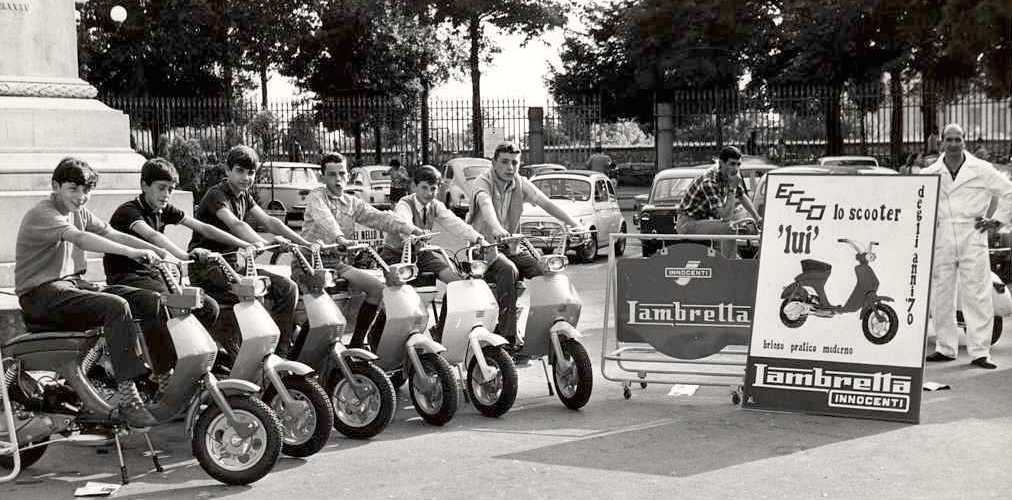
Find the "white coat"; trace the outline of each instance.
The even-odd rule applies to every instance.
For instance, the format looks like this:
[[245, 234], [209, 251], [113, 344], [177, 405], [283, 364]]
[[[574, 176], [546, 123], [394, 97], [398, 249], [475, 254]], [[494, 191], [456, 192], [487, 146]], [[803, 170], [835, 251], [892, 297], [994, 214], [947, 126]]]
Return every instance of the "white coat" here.
[[936, 339], [936, 352], [955, 358], [958, 350], [958, 328], [956, 322], [956, 309], [957, 285], [966, 326], [966, 347], [971, 359], [988, 357], [993, 323], [993, 308], [990, 288], [991, 280], [987, 235], [974, 228], [976, 219], [986, 217], [991, 200], [996, 197], [998, 201], [996, 210], [992, 218], [1004, 224], [1012, 223], [1012, 182], [990, 164], [964, 151], [965, 159], [954, 180], [944, 162], [944, 155], [920, 172], [921, 175], [939, 175], [940, 182], [931, 288], [931, 313]]

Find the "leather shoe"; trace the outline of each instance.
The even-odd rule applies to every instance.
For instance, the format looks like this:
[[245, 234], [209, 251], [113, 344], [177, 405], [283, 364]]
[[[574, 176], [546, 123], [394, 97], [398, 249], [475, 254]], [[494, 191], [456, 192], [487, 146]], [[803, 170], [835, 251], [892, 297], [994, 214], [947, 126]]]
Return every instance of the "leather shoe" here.
[[953, 361], [957, 358], [947, 356], [938, 352], [934, 352], [934, 353], [926, 357], [926, 361], [933, 362], [942, 362]]
[[996, 369], [997, 365], [989, 361], [987, 357], [980, 357], [973, 360], [971, 364], [975, 366], [987, 369]]

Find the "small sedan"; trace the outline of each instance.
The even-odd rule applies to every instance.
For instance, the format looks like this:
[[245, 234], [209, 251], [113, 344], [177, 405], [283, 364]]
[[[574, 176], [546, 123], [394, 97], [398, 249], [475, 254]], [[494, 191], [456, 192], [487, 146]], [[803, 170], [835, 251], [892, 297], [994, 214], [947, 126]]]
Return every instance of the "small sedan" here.
[[305, 199], [309, 192], [318, 187], [323, 186], [320, 176], [319, 166], [315, 164], [295, 162], [277, 162], [269, 161], [264, 163], [254, 187], [258, 203], [267, 213], [284, 221], [290, 226], [297, 230], [301, 228], [305, 206]]
[[[532, 183], [548, 196], [552, 201], [584, 227], [589, 228], [592, 232], [588, 234], [572, 235], [567, 245], [581, 261], [590, 262], [595, 259], [600, 249], [608, 247], [610, 233], [626, 232], [626, 225], [620, 210], [613, 182], [603, 173], [585, 170], [568, 170], [564, 172], [542, 174], [532, 179]], [[559, 221], [539, 207], [525, 204], [520, 227], [522, 234], [532, 237], [532, 243], [541, 249], [551, 251], [561, 234], [562, 226]], [[615, 245], [615, 254], [619, 256], [625, 252], [626, 240], [621, 238]]]
[[389, 171], [390, 167], [385, 165], [367, 165], [353, 170], [352, 175], [345, 192], [353, 193], [364, 201], [379, 209], [389, 209], [391, 205], [389, 197], [390, 192], [391, 180]]
[[461, 218], [468, 212], [469, 208], [473, 180], [487, 171], [492, 167], [492, 162], [484, 158], [462, 157], [449, 160], [442, 167], [443, 178], [437, 190], [436, 197]]
[[540, 164], [523, 165], [519, 167], [518, 171], [521, 176], [531, 178], [537, 175], [548, 173], [566, 171], [567, 169], [564, 165], [552, 163], [544, 163]]

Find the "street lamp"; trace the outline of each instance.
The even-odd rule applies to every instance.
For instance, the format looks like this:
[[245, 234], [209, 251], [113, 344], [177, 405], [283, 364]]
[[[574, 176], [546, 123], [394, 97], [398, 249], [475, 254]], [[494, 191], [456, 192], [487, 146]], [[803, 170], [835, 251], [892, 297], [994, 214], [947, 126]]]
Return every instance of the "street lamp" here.
[[127, 12], [125, 8], [121, 5], [117, 5], [112, 7], [109, 14], [111, 19], [115, 22], [119, 24], [125, 21], [127, 17]]

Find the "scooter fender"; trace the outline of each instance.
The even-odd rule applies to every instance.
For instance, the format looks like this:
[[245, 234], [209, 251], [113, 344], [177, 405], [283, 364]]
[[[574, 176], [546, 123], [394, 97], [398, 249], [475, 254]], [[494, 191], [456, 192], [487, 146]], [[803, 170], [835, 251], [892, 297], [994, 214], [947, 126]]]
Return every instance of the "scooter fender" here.
[[468, 349], [465, 355], [465, 367], [469, 366], [471, 359], [474, 357], [484, 380], [489, 380], [495, 375], [487, 363], [482, 352], [483, 346], [493, 346], [498, 347], [509, 343], [505, 338], [497, 334], [491, 332], [482, 326], [476, 326], [469, 335], [468, 340]]
[[260, 394], [261, 387], [251, 382], [239, 379], [230, 378], [215, 381], [212, 387], [206, 388], [190, 406], [186, 414], [185, 423], [187, 438], [192, 437], [197, 414], [201, 407], [208, 403], [211, 399], [215, 400], [210, 404], [217, 404], [227, 414], [231, 414], [231, 409], [227, 407], [226, 397], [230, 395], [243, 395], [254, 396]]
[[578, 341], [584, 337], [578, 330], [566, 321], [562, 320], [556, 322], [551, 326], [549, 331], [555, 363], [564, 362], [565, 358], [561, 345], [562, 339]]
[[307, 365], [296, 361], [287, 360], [274, 354], [266, 356], [264, 363], [264, 372], [269, 382], [275, 389], [278, 395], [286, 408], [297, 402], [290, 394], [285, 387], [281, 377], [281, 373], [291, 373], [298, 376], [307, 376], [314, 373], [313, 369]]
[[791, 284], [784, 288], [780, 298], [783, 299], [787, 299], [793, 296], [797, 293], [802, 291], [801, 285], [796, 282], [792, 282]]
[[424, 367], [422, 366], [418, 352], [420, 350], [425, 353], [438, 355], [447, 350], [444, 346], [427, 335], [415, 332], [411, 335], [406, 342], [406, 354], [410, 363], [416, 373], [425, 373]]

